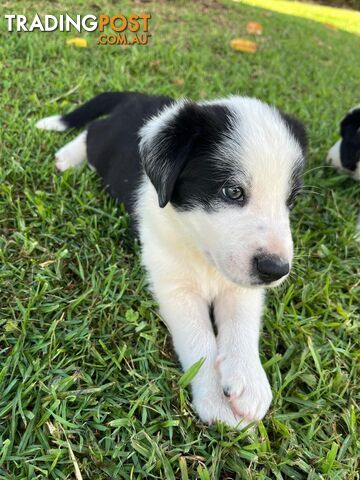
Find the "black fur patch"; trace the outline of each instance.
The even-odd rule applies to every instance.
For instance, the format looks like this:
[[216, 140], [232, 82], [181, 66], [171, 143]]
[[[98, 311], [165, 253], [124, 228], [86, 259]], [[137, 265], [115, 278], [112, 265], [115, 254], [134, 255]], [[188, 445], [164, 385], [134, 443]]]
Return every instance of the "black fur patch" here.
[[360, 160], [360, 108], [357, 108], [347, 115], [342, 121], [340, 127], [340, 131], [342, 139], [340, 147], [340, 157], [342, 166], [346, 169], [351, 171], [355, 171]]
[[303, 153], [304, 159], [306, 155], [308, 147], [308, 135], [306, 129], [304, 125], [300, 120], [295, 117], [284, 112], [280, 111], [280, 114], [285, 122], [289, 130], [298, 142], [301, 147]]
[[143, 158], [145, 170], [156, 189], [159, 197], [159, 204], [162, 208], [170, 201], [177, 209], [184, 210], [192, 209], [196, 204], [207, 209], [213, 207], [214, 199], [218, 197], [224, 183], [232, 173], [230, 168], [215, 155], [216, 148], [230, 129], [230, 120], [231, 114], [227, 107], [216, 105], [198, 105], [192, 102], [187, 102], [152, 140], [143, 150]]
[[302, 189], [303, 185], [303, 175], [305, 164], [304, 160], [294, 166], [292, 173], [290, 184], [290, 190], [287, 201], [287, 205], [290, 210], [294, 207], [295, 202], [299, 194], [301, 194]]
[[305, 164], [305, 160], [308, 148], [308, 135], [306, 129], [304, 125], [300, 120], [295, 117], [284, 112], [280, 111], [280, 113], [288, 128], [291, 133], [295, 138], [299, 144], [302, 150], [303, 156], [303, 160], [297, 164], [295, 166], [292, 172], [289, 195], [287, 200], [287, 204], [290, 209], [292, 209], [294, 205], [296, 199], [298, 195], [301, 191], [303, 182], [303, 175]]
[[212, 302], [209, 306], [209, 315], [211, 323], [213, 330], [213, 331], [216, 337], [218, 334], [218, 329], [216, 323], [214, 308], [214, 304]]
[[[107, 117], [91, 122], [88, 128], [87, 139], [87, 153], [89, 164], [93, 166], [101, 177], [103, 182], [109, 193], [119, 201], [124, 202], [128, 212], [132, 213], [136, 190], [142, 175], [142, 168], [139, 151], [139, 130], [147, 120], [173, 101], [170, 97], [151, 96], [133, 92], [131, 93], [122, 92], [112, 97], [104, 97], [97, 105], [93, 98], [95, 110], [90, 110], [87, 114], [93, 116], [106, 106], [110, 109], [111, 99], [113, 100], [113, 107], [111, 113]], [[90, 102], [79, 108], [89, 108]]]
[[136, 94], [129, 92], [105, 92], [98, 95], [71, 112], [62, 116], [61, 120], [65, 123], [68, 128], [80, 128], [97, 118], [110, 113], [114, 110], [117, 105], [132, 96], [136, 96]]

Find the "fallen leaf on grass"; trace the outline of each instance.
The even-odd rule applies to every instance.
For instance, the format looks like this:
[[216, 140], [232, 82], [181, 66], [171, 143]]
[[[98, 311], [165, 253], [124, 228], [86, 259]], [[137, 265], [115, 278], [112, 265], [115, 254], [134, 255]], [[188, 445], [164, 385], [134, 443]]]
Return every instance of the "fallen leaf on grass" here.
[[39, 264], [40, 267], [43, 268], [44, 268], [51, 264], [55, 263], [56, 260], [48, 260], [46, 261], [45, 261]]
[[171, 83], [174, 85], [180, 86], [184, 84], [184, 80], [179, 78], [174, 78], [176, 79], [171, 80]]
[[157, 59], [159, 60], [154, 60], [149, 62], [149, 65], [153, 67], [157, 67], [161, 64], [161, 60]]
[[246, 28], [247, 33], [252, 34], [261, 35], [263, 31], [263, 28], [261, 23], [255, 22], [248, 22]]
[[238, 38], [230, 40], [230, 47], [235, 50], [238, 51], [251, 53], [255, 53], [257, 51], [258, 45], [256, 42]]
[[87, 47], [87, 40], [83, 38], [75, 37], [77, 38], [73, 38], [66, 40], [66, 44], [69, 45], [73, 45], [77, 47], [81, 47], [82, 48]]

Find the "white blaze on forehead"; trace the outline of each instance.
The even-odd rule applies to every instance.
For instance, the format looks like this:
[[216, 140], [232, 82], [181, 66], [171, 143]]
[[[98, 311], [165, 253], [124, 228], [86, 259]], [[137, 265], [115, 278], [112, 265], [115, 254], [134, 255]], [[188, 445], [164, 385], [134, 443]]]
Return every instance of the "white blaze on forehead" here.
[[263, 103], [257, 99], [245, 98], [234, 98], [230, 100], [229, 108], [234, 116], [234, 131], [233, 135], [239, 139], [242, 165], [250, 174], [258, 171], [263, 176], [270, 173], [272, 177], [276, 174], [283, 176], [290, 173], [296, 165], [302, 158], [302, 152], [299, 144], [291, 133], [283, 118], [275, 108]]
[[302, 160], [303, 156], [301, 146], [290, 131], [285, 121], [278, 110], [254, 98], [234, 96], [221, 101], [208, 103], [218, 103], [227, 107], [231, 113], [232, 128], [222, 143], [219, 149], [221, 159], [230, 165], [239, 167], [239, 178], [244, 175], [251, 180], [252, 190], [259, 190], [264, 198], [268, 193], [278, 192], [283, 202], [283, 196], [289, 193], [290, 182], [292, 173]]

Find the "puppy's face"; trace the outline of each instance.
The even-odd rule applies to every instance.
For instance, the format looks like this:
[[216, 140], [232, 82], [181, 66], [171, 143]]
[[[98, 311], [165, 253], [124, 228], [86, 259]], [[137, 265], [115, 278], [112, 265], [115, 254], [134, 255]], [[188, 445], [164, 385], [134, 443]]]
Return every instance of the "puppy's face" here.
[[306, 135], [302, 125], [294, 119], [255, 99], [239, 97], [232, 97], [225, 100], [198, 104], [183, 102], [166, 110], [159, 116], [149, 121], [142, 129], [140, 147], [145, 169], [158, 194], [160, 207], [175, 208], [179, 220], [205, 257], [228, 279], [241, 286], [275, 286], [285, 279], [290, 270], [293, 252], [293, 246], [289, 222], [289, 213], [300, 186], [303, 167]]
[[327, 161], [331, 163], [337, 170], [346, 172], [358, 180], [360, 180], [360, 106], [359, 106], [352, 109], [341, 122], [340, 129], [341, 139], [332, 146], [327, 155]]

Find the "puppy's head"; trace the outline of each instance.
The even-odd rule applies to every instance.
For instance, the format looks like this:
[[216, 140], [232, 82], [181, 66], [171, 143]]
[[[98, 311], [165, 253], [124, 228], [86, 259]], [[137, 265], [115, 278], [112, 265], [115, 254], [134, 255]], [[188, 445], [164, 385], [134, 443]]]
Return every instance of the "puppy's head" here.
[[351, 175], [356, 179], [360, 181], [360, 105], [351, 109], [341, 122], [340, 127], [340, 131], [341, 139], [332, 146], [327, 155], [327, 161], [331, 163], [337, 170], [345, 171]]
[[147, 122], [140, 132], [140, 151], [146, 173], [157, 191], [159, 206], [174, 209], [183, 227], [202, 253], [228, 279], [243, 286], [276, 286], [289, 274], [293, 253], [293, 245], [289, 223], [289, 213], [300, 187], [306, 146], [306, 134], [303, 125], [293, 118], [255, 99], [244, 97], [231, 97], [223, 100], [198, 103], [183, 101], [168, 108], [159, 115]]

